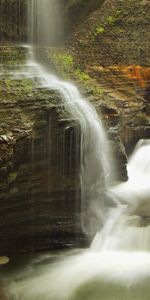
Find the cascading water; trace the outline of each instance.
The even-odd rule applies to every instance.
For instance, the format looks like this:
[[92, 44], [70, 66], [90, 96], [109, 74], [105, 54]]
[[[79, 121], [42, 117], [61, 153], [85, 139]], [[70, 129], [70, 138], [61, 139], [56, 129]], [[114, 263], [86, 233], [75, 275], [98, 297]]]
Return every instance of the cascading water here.
[[[128, 166], [128, 181], [114, 187], [110, 187], [108, 145], [101, 122], [93, 108], [80, 94], [74, 85], [60, 80], [54, 76], [45, 71], [38, 63], [34, 61], [32, 55], [32, 61], [28, 62], [30, 66], [30, 76], [37, 76], [39, 84], [46, 88], [58, 90], [62, 97], [65, 109], [76, 122], [80, 125], [81, 131], [81, 171], [82, 203], [82, 210], [84, 211], [87, 201], [90, 201], [89, 215], [93, 214], [94, 218], [98, 220], [98, 227], [103, 222], [103, 229], [96, 234], [91, 245], [90, 249], [56, 254], [44, 254], [32, 259], [22, 267], [18, 267], [15, 271], [11, 272], [6, 276], [8, 299], [23, 300], [99, 300], [122, 300], [148, 300], [150, 292], [150, 255], [148, 252], [150, 249], [150, 228], [149, 224], [150, 212], [150, 206], [149, 202], [150, 188], [149, 184], [150, 180], [150, 141], [140, 141], [129, 161]], [[40, 1], [32, 0], [32, 23], [32, 35], [34, 35], [36, 23], [40, 24], [44, 16], [45, 4], [50, 9], [55, 2], [46, 0]], [[104, 186], [109, 198], [115, 203], [113, 208], [104, 209], [105, 204], [101, 203], [102, 195], [102, 185]], [[87, 232], [91, 233], [91, 224], [83, 224]], [[39, 30], [41, 36], [45, 27], [43, 22], [42, 29]], [[46, 28], [49, 28], [48, 23], [48, 19], [46, 16]]]
[[[8, 287], [8, 299], [23, 300], [81, 300], [85, 299], [92, 300], [120, 300], [120, 298], [124, 300], [148, 300], [150, 291], [150, 256], [149, 252], [150, 246], [150, 229], [147, 213], [145, 218], [143, 213], [142, 202], [147, 203], [146, 207], [150, 208], [149, 200], [150, 190], [149, 184], [150, 172], [150, 140], [140, 143], [129, 161], [128, 168], [128, 172], [129, 178], [127, 182], [109, 189], [109, 193], [113, 194], [117, 203], [116, 208], [109, 209], [108, 216], [104, 228], [96, 234], [90, 249], [56, 254], [44, 254], [32, 259], [21, 269], [7, 275]], [[137, 188], [133, 188], [133, 183]], [[150, 210], [146, 208], [146, 213]]]
[[105, 225], [102, 231], [96, 235], [91, 246], [97, 249], [110, 250], [108, 249], [117, 250], [140, 251], [150, 251], [150, 140], [140, 140], [135, 149], [135, 150], [130, 159], [127, 167], [128, 175], [128, 181], [116, 186], [109, 189], [110, 196], [113, 198], [116, 203], [117, 207], [110, 210], [108, 220]]
[[90, 236], [91, 236], [99, 229], [103, 222], [104, 216], [104, 205], [103, 201], [104, 189], [110, 180], [110, 174], [108, 142], [106, 138], [102, 123], [94, 108], [90, 104], [87, 100], [83, 98], [77, 88], [72, 84], [61, 80], [53, 75], [48, 73], [35, 59], [37, 46], [57, 45], [58, 40], [57, 33], [58, 31], [62, 35], [60, 17], [59, 1], [49, 0], [32, 0], [29, 6], [29, 26], [30, 30], [29, 40], [31, 41], [30, 52], [30, 57], [28, 64], [31, 68], [30, 72], [31, 76], [38, 77], [40, 86], [48, 89], [57, 90], [60, 94], [62, 98], [65, 111], [69, 114], [70, 118], [74, 119], [80, 127], [81, 133], [81, 172], [80, 176], [81, 180], [81, 192], [82, 202], [81, 207], [82, 215], [82, 226], [84, 231]]
[[52, 46], [61, 43], [63, 39], [63, 27], [62, 16], [60, 12], [61, 10], [60, 1], [58, 0], [50, 0], [52, 1], [46, 0], [31, 0], [28, 5], [29, 14], [27, 15], [29, 16], [28, 23], [28, 31], [29, 39], [32, 45], [41, 46]]

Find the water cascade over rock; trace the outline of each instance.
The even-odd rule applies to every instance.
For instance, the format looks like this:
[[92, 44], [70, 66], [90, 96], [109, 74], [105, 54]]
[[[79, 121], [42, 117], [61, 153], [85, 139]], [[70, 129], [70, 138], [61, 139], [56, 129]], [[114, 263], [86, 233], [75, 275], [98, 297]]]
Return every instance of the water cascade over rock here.
[[61, 27], [58, 21], [60, 13], [59, 6], [59, 1], [52, 1], [44, 0], [44, 2], [32, 0], [29, 9], [29, 23], [30, 33], [29, 40], [31, 40], [30, 53], [30, 58], [28, 63], [31, 67], [32, 76], [39, 78], [39, 86], [49, 89], [56, 90], [60, 93], [63, 101], [64, 109], [69, 115], [80, 127], [81, 132], [80, 151], [81, 169], [80, 176], [82, 205], [81, 203], [82, 219], [82, 224], [83, 230], [91, 237], [102, 224], [104, 219], [104, 205], [103, 200], [105, 187], [109, 184], [110, 178], [110, 163], [108, 142], [104, 131], [102, 123], [95, 110], [88, 101], [84, 99], [76, 87], [71, 83], [65, 82], [46, 71], [43, 66], [38, 63], [35, 59], [37, 46], [56, 45], [58, 40], [57, 36], [57, 32], [61, 33]]
[[[17, 271], [7, 277], [8, 283], [8, 299], [36, 300], [40, 300], [44, 297], [45, 300], [80, 300], [84, 299], [93, 300], [100, 300], [98, 299], [109, 300], [116, 299], [131, 300], [135, 298], [139, 300], [143, 299], [148, 300], [150, 291], [149, 287], [150, 277], [150, 256], [149, 252], [150, 246], [150, 234], [149, 217], [144, 217], [143, 210], [140, 209], [143, 203], [147, 203], [146, 212], [148, 212], [150, 207], [149, 200], [149, 187], [148, 183], [150, 176], [150, 160], [148, 154], [150, 150], [150, 141], [141, 141], [130, 160], [128, 166], [129, 181], [125, 182], [108, 190], [113, 196], [116, 202], [116, 207], [112, 208], [107, 211], [107, 219], [103, 229], [98, 232], [93, 240], [90, 249], [57, 254], [42, 254], [34, 258], [24, 265], [19, 272]], [[141, 164], [137, 173], [137, 162]], [[136, 190], [132, 184], [136, 184]]]
[[50, 0], [52, 1], [46, 0], [41, 1], [39, 0], [31, 0], [28, 5], [28, 12], [29, 10], [28, 18], [28, 31], [29, 39], [32, 45], [41, 46], [52, 46], [61, 43], [63, 39], [63, 25], [61, 11], [61, 2], [58, 0]]
[[127, 167], [129, 180], [126, 182], [122, 183], [109, 189], [110, 194], [116, 204], [116, 208], [111, 209], [108, 213], [108, 219], [105, 225], [102, 230], [95, 237], [92, 243], [92, 247], [102, 250], [106, 250], [113, 249], [111, 250], [144, 251], [150, 251], [150, 203], [149, 199], [150, 191], [150, 187], [149, 183], [150, 177], [150, 140], [140, 140], [135, 149], [130, 159]]
[[[49, 42], [57, 42], [52, 38], [56, 35], [51, 33], [51, 29], [56, 28], [54, 22], [50, 30], [49, 18], [46, 15], [44, 24], [44, 15], [45, 11], [53, 8], [54, 1], [40, 1], [32, 0], [30, 8], [31, 23], [31, 38], [32, 44], [30, 48], [31, 55], [28, 61], [31, 76], [38, 78], [37, 86], [58, 91], [62, 98], [63, 108], [75, 122], [79, 125], [81, 133], [80, 146], [80, 161], [81, 165], [80, 174], [82, 201], [81, 207], [82, 213], [82, 225], [85, 232], [90, 236], [96, 233], [90, 248], [86, 250], [77, 250], [64, 253], [54, 254], [40, 254], [35, 257], [31, 258], [20, 267], [20, 261], [15, 271], [7, 270], [5, 276], [2, 277], [6, 287], [7, 296], [9, 300], [81, 300], [85, 299], [90, 300], [113, 300], [134, 300], [148, 300], [150, 291], [150, 257], [149, 253], [150, 247], [150, 228], [149, 230], [150, 206], [149, 200], [150, 190], [149, 184], [150, 178], [150, 140], [140, 141], [129, 161], [128, 166], [128, 181], [115, 186], [111, 186], [111, 173], [113, 173], [113, 165], [110, 171], [110, 152], [104, 130], [95, 110], [81, 95], [75, 86], [71, 83], [65, 82], [46, 71], [35, 59], [36, 55], [36, 48], [32, 45], [37, 44], [40, 38], [40, 43], [49, 44]], [[50, 40], [42, 40], [44, 32], [49, 33]], [[38, 30], [40, 37], [35, 33], [36, 24], [42, 24]], [[104, 199], [107, 198], [107, 206]]]

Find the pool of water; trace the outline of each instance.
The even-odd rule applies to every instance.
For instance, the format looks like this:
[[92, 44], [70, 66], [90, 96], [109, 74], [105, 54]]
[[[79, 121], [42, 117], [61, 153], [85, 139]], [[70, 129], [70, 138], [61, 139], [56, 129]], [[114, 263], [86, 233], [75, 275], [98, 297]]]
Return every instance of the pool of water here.
[[30, 256], [25, 255], [15, 258], [11, 258], [11, 261], [7, 265], [1, 266], [0, 278], [1, 282], [5, 288], [5, 292], [8, 300], [94, 300], [149, 300], [150, 296], [150, 254], [142, 252], [100, 251], [102, 252], [93, 251], [88, 249], [86, 250], [78, 250], [62, 252], [38, 254]]

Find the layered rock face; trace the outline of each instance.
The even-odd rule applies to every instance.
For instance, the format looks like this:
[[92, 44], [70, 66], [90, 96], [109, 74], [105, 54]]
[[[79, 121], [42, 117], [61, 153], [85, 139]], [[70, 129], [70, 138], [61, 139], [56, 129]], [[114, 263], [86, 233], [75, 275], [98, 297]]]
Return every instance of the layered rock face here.
[[49, 53], [47, 62], [52, 63], [62, 77], [75, 80], [81, 87], [83, 91], [95, 107], [105, 124], [106, 129], [112, 142], [112, 150], [117, 158], [120, 178], [126, 179], [126, 170], [127, 156], [132, 152], [135, 145], [140, 138], [149, 138], [150, 130], [149, 105], [150, 76], [149, 61], [149, 34], [150, 29], [149, 16], [150, 6], [149, 1], [139, 1], [131, 0], [126, 2], [119, 0], [91, 1], [87, 1], [84, 8], [84, 1], [66, 1], [64, 9], [70, 17], [70, 34], [67, 41], [67, 46], [62, 49], [53, 49]]
[[5, 63], [3, 67], [1, 64], [0, 91], [0, 121], [1, 125], [0, 132], [0, 236], [1, 243], [0, 248], [0, 255], [7, 255], [18, 252], [31, 251], [69, 247], [82, 244], [82, 234], [80, 224], [80, 130], [73, 120], [70, 119], [64, 110], [61, 97], [57, 92], [44, 89], [38, 89], [36, 78], [18, 77], [23, 72], [28, 72], [28, 68], [23, 62], [28, 51], [25, 48], [1, 47], [1, 57]]
[[[149, 50], [150, 44], [149, 40], [150, 24], [149, 19], [150, 5], [149, 1], [132, 0], [128, 1], [114, 0], [106, 0], [93, 5], [93, 10], [89, 9], [92, 2], [88, 1], [85, 15], [80, 14], [80, 18], [74, 9], [74, 12], [77, 20], [72, 27], [72, 33], [69, 38], [67, 48], [64, 50], [72, 56], [74, 61], [74, 66], [78, 68], [96, 82], [99, 89], [101, 89], [101, 94], [98, 101], [93, 101], [97, 110], [101, 109], [108, 132], [112, 140], [116, 139], [117, 145], [121, 143], [121, 147], [127, 155], [131, 153], [137, 141], [141, 138], [149, 138], [150, 132], [149, 102], [150, 86], [150, 70], [149, 66], [150, 58], [150, 54]], [[89, 91], [89, 83], [87, 79], [87, 88]]]
[[124, 150], [127, 155], [131, 154], [132, 150], [140, 138], [149, 138], [150, 132], [150, 104], [149, 100], [150, 94], [149, 95], [150, 80], [149, 82], [150, 71], [149, 67], [133, 66], [123, 66], [99, 67], [96, 66], [89, 69], [89, 74], [97, 80], [103, 90], [103, 103], [101, 109], [104, 116], [104, 121], [108, 129], [108, 133], [110, 136], [110, 138], [117, 137], [121, 140], [124, 146]]

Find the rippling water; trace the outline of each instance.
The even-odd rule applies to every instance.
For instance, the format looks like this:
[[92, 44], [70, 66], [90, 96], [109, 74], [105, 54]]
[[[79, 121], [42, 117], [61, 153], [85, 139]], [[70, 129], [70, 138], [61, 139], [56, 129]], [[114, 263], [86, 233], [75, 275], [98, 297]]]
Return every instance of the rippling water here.
[[55, 253], [39, 254], [31, 257], [27, 256], [23, 256], [13, 260], [9, 265], [3, 267], [3, 277], [1, 274], [1, 279], [6, 286], [7, 294], [9, 300], [82, 300], [86, 299], [91, 300], [128, 300], [132, 299], [141, 300], [148, 300], [150, 293], [150, 254], [139, 252], [117, 252], [108, 251], [100, 252], [89, 250], [80, 250]]

